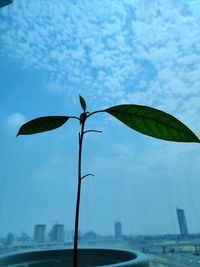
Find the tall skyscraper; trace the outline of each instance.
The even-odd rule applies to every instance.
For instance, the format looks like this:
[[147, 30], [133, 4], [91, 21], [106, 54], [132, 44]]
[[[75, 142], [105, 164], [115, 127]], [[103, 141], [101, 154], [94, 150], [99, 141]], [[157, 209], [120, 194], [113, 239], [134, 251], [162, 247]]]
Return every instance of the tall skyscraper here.
[[188, 231], [185, 215], [184, 210], [182, 209], [177, 208], [176, 211], [177, 209], [177, 214], [179, 225], [181, 235], [188, 235]]
[[120, 238], [122, 237], [122, 226], [121, 222], [116, 222], [114, 226], [115, 236], [115, 237], [119, 239]]
[[53, 227], [50, 233], [50, 241], [59, 242], [63, 242], [64, 240], [64, 225], [60, 224], [57, 224], [53, 225]]
[[46, 225], [38, 224], [40, 225], [35, 225], [34, 232], [34, 241], [37, 242], [44, 242], [45, 240]]

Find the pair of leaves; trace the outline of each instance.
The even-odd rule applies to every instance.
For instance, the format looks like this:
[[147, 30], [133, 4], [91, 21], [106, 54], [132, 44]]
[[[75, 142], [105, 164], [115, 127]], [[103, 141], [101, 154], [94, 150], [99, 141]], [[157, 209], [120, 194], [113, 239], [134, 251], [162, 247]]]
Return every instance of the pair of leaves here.
[[[160, 110], [152, 108], [147, 106], [137, 105], [122, 105], [114, 106], [104, 110], [99, 111], [102, 112], [106, 112], [113, 116], [131, 128], [139, 132], [156, 138], [165, 140], [169, 141], [184, 142], [200, 142], [199, 138], [185, 125], [180, 121], [171, 115]], [[49, 116], [35, 119], [28, 122], [21, 127], [17, 135], [26, 135], [38, 133], [55, 129], [63, 125], [70, 117], [68, 116]], [[80, 101], [83, 108], [86, 108], [85, 100], [80, 98]]]

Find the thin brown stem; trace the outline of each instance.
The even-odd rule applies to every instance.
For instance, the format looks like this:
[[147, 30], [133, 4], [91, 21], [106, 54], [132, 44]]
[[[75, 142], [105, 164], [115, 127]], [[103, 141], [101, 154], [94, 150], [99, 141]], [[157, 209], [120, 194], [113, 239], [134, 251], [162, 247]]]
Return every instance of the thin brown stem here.
[[82, 153], [83, 138], [85, 133], [93, 131], [94, 132], [102, 132], [100, 131], [94, 130], [90, 130], [84, 131], [85, 123], [87, 118], [92, 115], [99, 112], [103, 112], [103, 109], [102, 111], [98, 111], [91, 113], [88, 116], [86, 113], [82, 113], [80, 117], [80, 120], [78, 117], [74, 117], [74, 118], [78, 118], [79, 120], [81, 124], [81, 130], [79, 133], [79, 145], [78, 164], [78, 185], [77, 194], [76, 209], [75, 220], [74, 239], [74, 248], [73, 263], [73, 267], [78, 267], [78, 233], [79, 217], [80, 201], [81, 187], [81, 183], [84, 178], [88, 176], [95, 176], [92, 174], [87, 174], [83, 176], [81, 174]]
[[80, 202], [81, 184], [82, 177], [81, 176], [81, 169], [82, 151], [83, 138], [84, 132], [85, 120], [84, 120], [81, 125], [81, 131], [79, 134], [79, 148], [78, 165], [78, 185], [77, 196], [76, 209], [75, 222], [74, 239], [74, 256], [73, 267], [77, 267], [78, 265], [78, 232], [79, 216]]

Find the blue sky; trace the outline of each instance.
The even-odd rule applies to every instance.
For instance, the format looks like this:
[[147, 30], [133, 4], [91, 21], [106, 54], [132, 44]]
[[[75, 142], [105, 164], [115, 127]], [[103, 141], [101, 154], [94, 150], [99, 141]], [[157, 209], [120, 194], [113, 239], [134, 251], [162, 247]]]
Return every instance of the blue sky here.
[[[199, 118], [200, 106], [200, 30], [199, 25], [200, 15], [200, 1], [139, 1], [134, 0], [70, 1], [37, 0], [31, 1], [15, 0], [13, 4], [0, 10], [0, 95], [1, 103], [0, 118], [1, 162], [0, 177], [0, 236], [10, 231], [19, 233], [23, 230], [32, 234], [34, 224], [45, 223], [50, 228], [55, 221], [65, 224], [66, 229], [73, 229], [76, 184], [77, 134], [80, 125], [71, 120], [62, 128], [40, 135], [15, 137], [19, 127], [23, 123], [38, 116], [53, 115], [78, 115], [81, 111], [78, 99], [79, 93], [87, 100], [89, 112], [123, 103], [143, 104], [159, 108], [174, 115], [190, 127], [200, 137], [200, 122]], [[200, 150], [197, 144], [171, 143], [154, 139], [134, 132], [107, 114], [98, 114], [89, 121], [89, 126], [103, 131], [103, 134], [91, 134], [86, 137], [84, 149], [84, 172], [91, 172], [95, 174], [95, 178], [88, 177], [83, 184], [80, 220], [80, 230], [84, 232], [91, 229], [101, 234], [113, 233], [114, 221], [121, 221], [125, 234], [158, 234], [179, 232], [176, 215], [176, 207], [184, 208], [190, 232], [200, 232], [200, 218], [199, 195], [200, 181], [199, 174]]]

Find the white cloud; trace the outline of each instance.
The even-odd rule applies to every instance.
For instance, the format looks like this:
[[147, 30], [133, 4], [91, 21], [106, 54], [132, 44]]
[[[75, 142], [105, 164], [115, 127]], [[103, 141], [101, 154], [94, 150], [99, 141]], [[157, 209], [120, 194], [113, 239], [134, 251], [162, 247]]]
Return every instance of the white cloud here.
[[[186, 5], [182, 0], [179, 4], [170, 1], [119, 1], [86, 1], [76, 4], [72, 1], [48, 1], [35, 1], [31, 5], [27, 1], [17, 0], [10, 13], [4, 9], [0, 18], [2, 22], [0, 26], [2, 44], [1, 53], [5, 53], [18, 60], [27, 68], [34, 68], [48, 74], [46, 83], [48, 88], [52, 91], [63, 93], [67, 92], [86, 93], [94, 100], [101, 99], [102, 103], [109, 104], [134, 101], [133, 102], [167, 108], [172, 107], [170, 111], [175, 111], [186, 104], [185, 98], [199, 95], [199, 45], [200, 41], [199, 24], [199, 15], [195, 8], [195, 0]], [[194, 105], [197, 110], [200, 105], [195, 101]]]
[[6, 123], [7, 126], [12, 128], [16, 128], [19, 127], [27, 121], [26, 117], [23, 114], [19, 113], [14, 113], [12, 114], [7, 118]]

